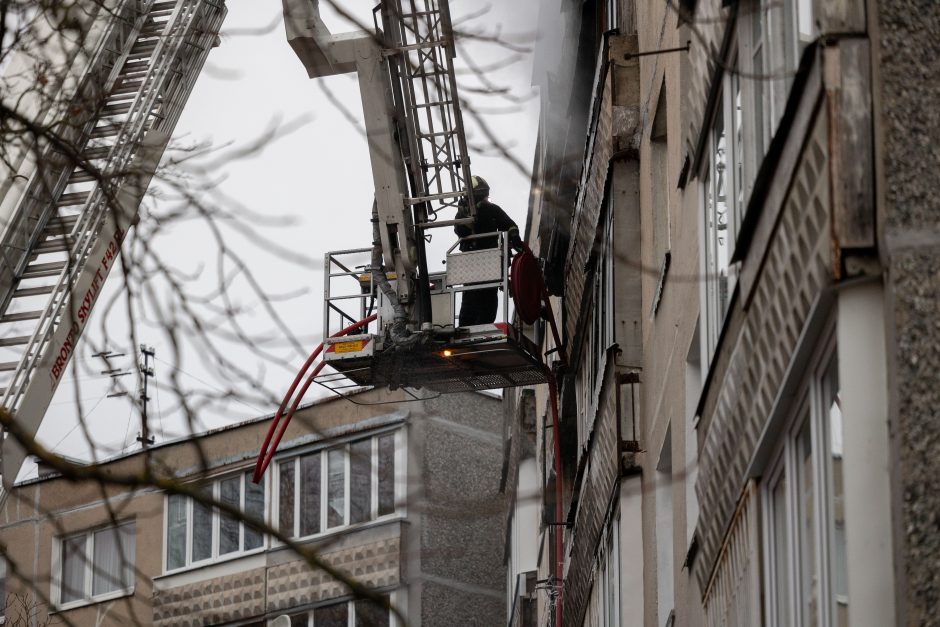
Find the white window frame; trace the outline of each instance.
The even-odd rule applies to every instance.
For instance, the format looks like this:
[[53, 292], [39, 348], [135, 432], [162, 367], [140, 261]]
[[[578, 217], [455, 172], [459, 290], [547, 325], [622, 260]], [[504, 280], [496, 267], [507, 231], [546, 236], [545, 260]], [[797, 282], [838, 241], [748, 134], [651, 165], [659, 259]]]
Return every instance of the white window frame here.
[[0, 625], [6, 624], [7, 592], [7, 561], [5, 556], [0, 556]]
[[[759, 162], [781, 120], [803, 49], [819, 35], [815, 22], [813, 0], [750, 0], [745, 14], [748, 18], [739, 21], [739, 35], [742, 42], [746, 67], [752, 81], [762, 81], [764, 107], [760, 110], [765, 113]], [[760, 41], [754, 41], [754, 22], [760, 20]], [[810, 30], [800, 32], [805, 23], [808, 9]], [[761, 66], [755, 65], [754, 58], [760, 52]], [[753, 85], [747, 90], [753, 95]]]
[[[104, 525], [56, 537], [53, 542], [52, 561], [52, 577], [51, 594], [56, 610], [65, 610], [114, 599], [134, 594], [136, 583], [136, 550], [137, 546], [136, 529], [136, 520], [119, 521], [117, 525]], [[131, 581], [128, 587], [95, 595], [93, 593], [95, 569], [94, 560], [94, 538], [96, 533], [111, 529], [118, 530], [123, 527], [133, 527], [134, 549], [133, 554], [124, 556], [126, 560], [130, 562], [131, 574]], [[85, 540], [84, 589], [82, 598], [64, 603], [61, 600], [63, 586], [62, 582], [64, 562], [62, 552], [66, 541], [84, 536]]]
[[[699, 177], [700, 210], [699, 215], [700, 237], [700, 265], [703, 277], [700, 294], [702, 310], [702, 364], [710, 364], [726, 319], [736, 282], [736, 267], [729, 262], [734, 252], [736, 236], [743, 216], [743, 207], [739, 207], [739, 182], [735, 172], [735, 143], [733, 137], [735, 119], [731, 73], [725, 73], [715, 111], [708, 126], [704, 156]], [[724, 173], [724, 223], [719, 225], [725, 228], [713, 228], [711, 218], [712, 209], [710, 199], [714, 199], [715, 224], [720, 224], [718, 208], [719, 200], [717, 183], [719, 173]], [[724, 239], [725, 262], [723, 268], [717, 259], [722, 232]], [[723, 129], [723, 139], [720, 143], [715, 137], [719, 120]], [[722, 302], [721, 294], [722, 288], [720, 274], [725, 271], [724, 285], [725, 297]], [[716, 162], [716, 157], [720, 152], [724, 155], [721, 167]], [[746, 195], [741, 195], [744, 204], [747, 199]]]
[[[194, 500], [184, 495], [186, 512], [185, 555], [184, 566], [168, 569], [169, 535], [168, 520], [170, 498], [175, 495], [165, 494], [163, 510], [163, 535], [162, 568], [163, 574], [171, 574], [235, 559], [265, 551], [269, 546], [270, 541], [267, 534], [263, 534], [260, 546], [252, 549], [244, 550], [245, 532], [245, 521], [239, 521], [239, 550], [220, 554], [220, 541], [221, 511], [212, 507], [211, 553], [209, 557], [194, 561], [192, 555], [194, 546], [193, 539], [193, 518]], [[240, 477], [239, 509], [245, 511], [246, 488], [250, 468], [243, 468], [236, 471], [229, 471], [206, 480], [211, 483], [213, 500], [220, 501], [221, 482], [236, 477]], [[268, 513], [271, 500], [268, 478], [263, 478], [261, 485], [264, 491], [263, 522], [269, 523]]]
[[576, 379], [576, 388], [578, 403], [578, 444], [579, 456], [586, 446], [597, 413], [598, 401], [605, 377], [608, 350], [614, 343], [614, 324], [615, 312], [614, 287], [613, 204], [608, 198], [603, 218], [604, 222], [600, 251], [598, 255], [593, 280], [589, 285], [591, 299], [588, 326], [585, 330], [580, 359], [581, 364]]
[[620, 557], [620, 517], [619, 513], [608, 522], [599, 545], [593, 571], [593, 584], [588, 599], [588, 603], [583, 624], [587, 627], [620, 627], [622, 618], [622, 611], [620, 593], [621, 572]]
[[[282, 463], [292, 462], [294, 471], [294, 510], [292, 539], [305, 541], [363, 525], [404, 517], [404, 484], [406, 456], [405, 430], [398, 426], [366, 434], [360, 433], [342, 440], [307, 448], [276, 459], [272, 465], [275, 469], [274, 476], [274, 486], [271, 491], [272, 505], [272, 526], [280, 529], [280, 480]], [[370, 438], [371, 444], [370, 477], [370, 515], [364, 522], [350, 523], [351, 464], [349, 452], [351, 444]], [[320, 454], [320, 531], [314, 534], [300, 535], [300, 459], [311, 454]], [[342, 449], [345, 458], [344, 481], [344, 512], [342, 524], [328, 527], [328, 452]], [[393, 491], [394, 507], [392, 512], [379, 516], [378, 511], [378, 463], [379, 439], [389, 435], [394, 437], [394, 460]]]
[[[835, 571], [833, 567], [834, 518], [831, 505], [833, 493], [833, 469], [829, 455], [831, 442], [828, 409], [825, 405], [826, 375], [835, 364], [836, 355], [834, 334], [831, 326], [820, 351], [807, 370], [809, 374], [791, 414], [786, 418], [787, 426], [762, 483], [762, 543], [764, 555], [764, 594], [766, 601], [765, 623], [770, 627], [785, 627], [777, 624], [777, 609], [782, 602], [789, 608], [789, 626], [800, 627], [805, 626], [802, 572], [804, 542], [801, 516], [798, 436], [807, 424], [810, 431], [811, 449], [811, 474], [813, 482], [812, 504], [814, 513], [812, 540], [814, 568], [811, 576], [816, 586], [816, 615], [812, 623], [820, 627], [836, 627], [837, 604], [843, 600], [833, 593]], [[776, 509], [772, 493], [782, 478], [786, 480], [784, 521], [786, 525], [786, 555], [778, 555], [774, 541], [776, 529]], [[783, 568], [787, 583], [787, 598], [778, 598], [777, 562], [784, 559]]]

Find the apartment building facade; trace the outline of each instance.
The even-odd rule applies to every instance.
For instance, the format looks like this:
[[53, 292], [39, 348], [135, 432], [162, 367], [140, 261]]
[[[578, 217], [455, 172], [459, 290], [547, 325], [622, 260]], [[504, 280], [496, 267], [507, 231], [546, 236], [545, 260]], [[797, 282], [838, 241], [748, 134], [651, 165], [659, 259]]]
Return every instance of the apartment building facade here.
[[[510, 625], [923, 625], [937, 621], [936, 530], [929, 522], [935, 498], [925, 482], [937, 463], [935, 366], [937, 358], [937, 198], [929, 174], [938, 157], [930, 147], [940, 134], [931, 108], [938, 79], [935, 5], [924, 4], [915, 15], [894, 1], [696, 0], [561, 2], [542, 5], [542, 64], [535, 68], [542, 106], [527, 238], [542, 259], [559, 314], [567, 365], [553, 351], [559, 381], [561, 476], [556, 478], [548, 389], [517, 392], [506, 403], [507, 585]], [[563, 483], [563, 519], [555, 520], [554, 481]], [[533, 520], [541, 532], [537, 537], [519, 530]], [[563, 534], [563, 552], [555, 555], [554, 534]], [[555, 562], [563, 564], [563, 580], [553, 579]]]
[[[312, 404], [297, 413], [261, 484], [251, 483], [251, 472], [270, 416], [210, 432], [196, 439], [164, 444], [108, 461], [101, 468], [117, 478], [142, 472], [145, 464], [171, 471], [171, 476], [244, 513], [245, 519], [233, 517], [184, 494], [169, 493], [145, 484], [130, 488], [87, 481], [75, 483], [53, 473], [20, 484], [7, 500], [0, 530], [4, 551], [6, 624], [149, 625], [265, 625], [278, 616], [289, 615], [292, 625], [325, 627], [456, 624], [491, 625], [503, 622], [501, 522], [496, 492], [501, 451], [499, 398], [483, 394], [464, 394], [410, 402], [406, 394], [378, 390]], [[349, 587], [327, 573], [332, 567], [392, 606], [398, 614], [353, 594]], [[304, 556], [245, 522], [258, 518], [312, 553]]]

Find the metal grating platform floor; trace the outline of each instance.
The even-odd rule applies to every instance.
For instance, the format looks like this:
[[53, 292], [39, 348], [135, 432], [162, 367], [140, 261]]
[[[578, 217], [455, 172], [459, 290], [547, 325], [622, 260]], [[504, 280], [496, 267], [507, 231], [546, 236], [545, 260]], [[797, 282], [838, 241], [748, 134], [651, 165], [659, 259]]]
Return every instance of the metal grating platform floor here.
[[[372, 356], [335, 357], [327, 361], [330, 366], [356, 385], [397, 388], [406, 387], [448, 393], [487, 390], [543, 383], [547, 380], [545, 369], [532, 342], [503, 325], [485, 325], [448, 341], [423, 344], [407, 349], [378, 351]], [[334, 375], [323, 375], [321, 382], [328, 386], [337, 379]]]

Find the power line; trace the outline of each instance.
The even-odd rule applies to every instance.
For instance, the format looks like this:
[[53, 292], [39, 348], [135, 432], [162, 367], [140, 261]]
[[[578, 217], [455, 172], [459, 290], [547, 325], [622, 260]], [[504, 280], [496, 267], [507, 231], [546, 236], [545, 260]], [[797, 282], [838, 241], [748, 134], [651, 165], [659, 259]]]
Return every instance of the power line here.
[[87, 420], [95, 410], [107, 396], [107, 393], [103, 394], [95, 404], [84, 416], [79, 416], [77, 423], [50, 449], [53, 453], [64, 440], [70, 435], [81, 425], [83, 420]]
[[[207, 382], [175, 365], [159, 358], [154, 357], [155, 360], [176, 370], [183, 374], [188, 376], [219, 393], [224, 394], [229, 394], [226, 391], [212, 384]], [[264, 413], [263, 411], [245, 402], [236, 396], [233, 396], [232, 399], [244, 405], [260, 415]]]

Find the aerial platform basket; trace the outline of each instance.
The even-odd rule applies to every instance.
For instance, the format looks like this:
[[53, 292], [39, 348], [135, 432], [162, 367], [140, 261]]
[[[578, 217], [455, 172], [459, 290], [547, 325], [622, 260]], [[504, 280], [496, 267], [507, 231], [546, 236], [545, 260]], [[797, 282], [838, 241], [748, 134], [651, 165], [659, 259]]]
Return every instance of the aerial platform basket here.
[[[495, 389], [545, 383], [546, 372], [536, 344], [508, 320], [508, 246], [501, 235], [498, 248], [460, 252], [452, 248], [447, 257], [448, 272], [431, 275], [431, 329], [411, 329], [421, 337], [410, 346], [394, 345], [384, 332], [393, 316], [392, 308], [378, 289], [365, 261], [371, 249], [360, 249], [326, 254], [324, 329], [324, 362], [339, 374], [322, 374], [316, 381], [331, 389], [365, 386], [417, 388], [446, 393]], [[461, 327], [456, 324], [457, 299], [460, 294], [475, 290], [502, 288], [503, 301], [495, 323]], [[377, 312], [377, 319], [355, 335], [331, 337], [338, 329], [367, 317]], [[388, 277], [394, 285], [395, 277], [389, 273]]]
[[[422, 388], [444, 393], [484, 390], [537, 384], [546, 382], [545, 370], [538, 357], [538, 351], [533, 342], [505, 323], [459, 328], [453, 333], [437, 333], [438, 340], [402, 349], [373, 350], [378, 342], [372, 334], [329, 339], [325, 342], [325, 362], [357, 386], [398, 387]], [[322, 375], [320, 382], [328, 386], [337, 379], [333, 374]]]

